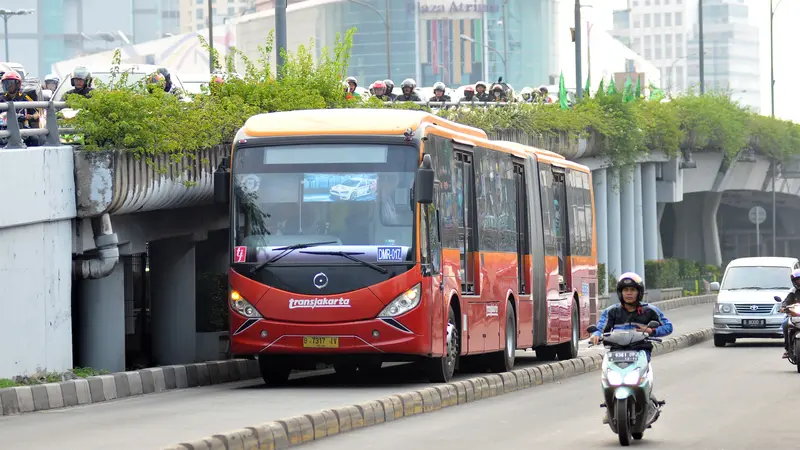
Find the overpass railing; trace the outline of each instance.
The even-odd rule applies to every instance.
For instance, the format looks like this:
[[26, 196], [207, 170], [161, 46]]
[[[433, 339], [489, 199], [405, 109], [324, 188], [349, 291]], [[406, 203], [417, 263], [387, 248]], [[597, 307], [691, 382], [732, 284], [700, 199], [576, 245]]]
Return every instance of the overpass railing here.
[[[8, 101], [10, 102], [0, 103], [0, 112], [6, 112], [6, 130], [0, 130], [0, 139], [8, 139], [4, 149], [22, 149], [27, 147], [24, 141], [25, 138], [36, 136], [45, 136], [46, 138], [44, 145], [51, 146], [57, 146], [61, 145], [60, 138], [61, 133], [73, 133], [76, 131], [72, 128], [62, 128], [58, 126], [57, 111], [66, 107], [66, 102], [44, 101], [26, 101], [16, 102]], [[43, 109], [45, 112], [45, 128], [21, 128], [18, 119], [17, 109]]]
[[445, 102], [425, 101], [409, 101], [398, 100], [394, 101], [385, 101], [384, 106], [391, 106], [401, 104], [414, 104], [420, 106], [424, 106], [433, 109], [468, 107], [488, 108], [495, 107], [502, 107], [517, 106], [525, 104], [533, 106], [557, 106], [558, 103], [529, 102], [521, 101], [495, 102], [487, 102], [474, 100], [472, 101], [465, 101], [465, 100]]

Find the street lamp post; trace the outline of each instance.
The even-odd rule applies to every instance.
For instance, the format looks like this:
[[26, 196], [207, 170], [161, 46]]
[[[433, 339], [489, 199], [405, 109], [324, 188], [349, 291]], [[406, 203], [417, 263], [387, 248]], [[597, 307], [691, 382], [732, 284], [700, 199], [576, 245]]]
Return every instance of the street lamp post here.
[[574, 10], [575, 18], [575, 53], [576, 75], [576, 95], [577, 99], [581, 99], [583, 94], [582, 83], [582, 73], [581, 62], [582, 64], [581, 47], [582, 44], [581, 39], [581, 9], [580, 0], [575, 0], [575, 12]]
[[[484, 43], [483, 46], [487, 49], [492, 51], [503, 61], [504, 71], [506, 74], [508, 69], [506, 60], [502, 53], [496, 49]], [[475, 42], [474, 38], [461, 33], [460, 38], [463, 40], [470, 42], [474, 44]]]
[[[775, 104], [774, 87], [775, 83], [774, 74], [773, 33], [773, 25], [775, 12], [782, 0], [779, 0], [778, 3], [773, 6], [773, 0], [770, 0], [770, 80], [771, 84], [770, 88], [771, 94], [771, 117], [775, 118]], [[773, 256], [777, 256], [776, 251], [776, 188], [777, 166], [777, 159], [773, 157], [772, 166], [772, 238]]]
[[699, 35], [699, 69], [700, 91], [701, 95], [705, 92], [704, 73], [704, 41], [703, 18], [703, 0], [698, 0], [698, 13]]
[[387, 63], [387, 78], [392, 79], [391, 62], [391, 47], [390, 24], [388, 20], [389, 14], [389, 0], [385, 0], [385, 12], [381, 13], [378, 9], [369, 4], [356, 0], [349, 0], [350, 2], [370, 9], [376, 13], [380, 17], [384, 24], [385, 28], [386, 51]]
[[10, 17], [15, 16], [19, 16], [32, 14], [36, 11], [30, 9], [26, 10], [13, 10], [0, 9], [0, 14], [4, 21], [4, 33], [5, 47], [6, 61], [10, 61], [9, 50], [8, 21]]

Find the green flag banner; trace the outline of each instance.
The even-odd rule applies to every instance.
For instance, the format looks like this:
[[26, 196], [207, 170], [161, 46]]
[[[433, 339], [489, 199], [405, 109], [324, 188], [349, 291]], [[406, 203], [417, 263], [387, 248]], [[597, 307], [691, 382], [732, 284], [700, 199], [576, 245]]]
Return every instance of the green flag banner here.
[[633, 101], [634, 99], [633, 85], [630, 76], [628, 76], [625, 82], [623, 92], [623, 102], [627, 103]]
[[568, 109], [567, 94], [564, 77], [562, 71], [560, 76], [559, 85], [559, 100], [561, 109]]

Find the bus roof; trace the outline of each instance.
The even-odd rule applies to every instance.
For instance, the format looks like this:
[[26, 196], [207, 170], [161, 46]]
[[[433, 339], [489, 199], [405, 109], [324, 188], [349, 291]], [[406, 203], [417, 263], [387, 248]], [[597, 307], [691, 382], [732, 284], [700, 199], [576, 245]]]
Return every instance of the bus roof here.
[[545, 155], [555, 159], [566, 159], [564, 156], [552, 151], [542, 149], [511, 141], [502, 140], [492, 141], [495, 142], [500, 142], [504, 145], [528, 153], [532, 152], [538, 155]]
[[312, 135], [343, 135], [352, 134], [373, 135], [377, 134], [392, 135], [401, 135], [409, 128], [415, 130], [425, 123], [433, 123], [451, 130], [477, 138], [488, 139], [486, 133], [479, 129], [456, 123], [432, 114], [422, 111], [394, 109], [345, 108], [341, 109], [314, 109], [267, 113], [251, 116], [241, 129], [247, 136], [256, 137]]

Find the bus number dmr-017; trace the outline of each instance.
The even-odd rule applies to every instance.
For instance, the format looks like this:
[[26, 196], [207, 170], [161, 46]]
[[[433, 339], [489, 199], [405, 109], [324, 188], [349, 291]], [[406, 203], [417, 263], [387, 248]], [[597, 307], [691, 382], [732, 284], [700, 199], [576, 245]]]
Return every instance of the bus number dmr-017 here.
[[403, 251], [402, 247], [378, 247], [377, 252], [377, 261], [403, 261]]

